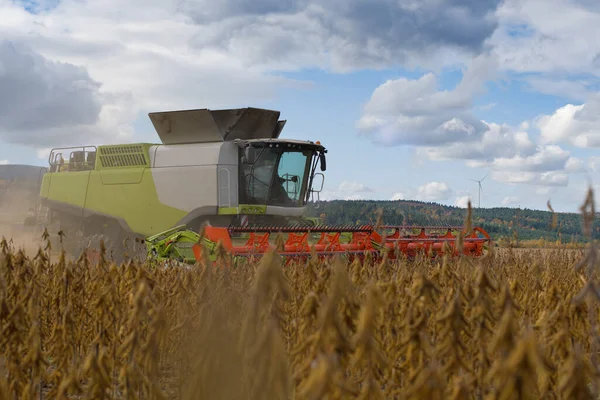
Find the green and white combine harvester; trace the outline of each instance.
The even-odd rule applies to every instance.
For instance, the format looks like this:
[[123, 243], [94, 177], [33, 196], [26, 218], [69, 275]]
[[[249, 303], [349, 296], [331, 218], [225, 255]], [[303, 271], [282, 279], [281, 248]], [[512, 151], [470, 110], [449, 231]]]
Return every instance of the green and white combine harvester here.
[[[454, 249], [456, 227], [395, 227], [383, 237], [370, 226], [329, 227], [318, 224], [318, 219], [305, 217], [308, 202], [318, 198], [323, 186], [326, 163], [326, 149], [320, 143], [279, 138], [286, 121], [280, 119], [279, 111], [254, 108], [217, 110], [201, 109], [150, 113], [149, 117], [162, 143], [138, 143], [51, 149], [48, 168], [40, 185], [40, 209], [37, 216], [37, 228], [49, 227], [52, 232], [65, 232], [64, 247], [74, 257], [89, 248], [97, 249], [101, 238], [118, 262], [127, 251], [131, 257], [146, 257], [194, 262], [200, 257], [199, 232], [204, 227], [203, 249], [207, 249], [212, 260], [218, 242], [237, 257], [260, 256], [273, 248], [275, 242], [269, 234], [282, 231], [286, 237], [278, 249], [286, 258], [305, 257], [312, 251], [324, 256], [339, 254], [362, 257], [367, 253], [377, 254], [385, 245], [391, 253], [411, 255], [422, 249], [440, 254], [447, 250], [445, 243]], [[466, 239], [463, 251], [476, 256], [481, 254], [484, 239], [477, 238], [474, 233]], [[130, 251], [136, 241], [146, 244], [140, 253]], [[425, 229], [441, 229], [444, 235], [426, 235]], [[419, 235], [400, 234], [408, 228], [420, 230]]]
[[122, 243], [145, 240], [151, 252], [165, 253], [160, 240], [177, 226], [173, 235], [181, 236], [181, 227], [196, 233], [204, 223], [224, 227], [244, 225], [265, 226], [313, 225], [313, 221], [303, 217], [309, 199], [323, 189], [324, 175], [316, 170], [326, 171], [325, 148], [318, 142], [278, 139], [286, 121], [279, 120], [280, 112], [255, 108], [217, 110], [201, 109], [150, 113], [149, 117], [162, 143], [138, 143], [51, 149], [49, 157], [50, 168], [43, 176], [40, 191], [42, 215], [39, 226], [54, 226], [66, 234], [66, 247], [76, 254], [95, 238], [103, 238], [115, 254], [124, 250]]

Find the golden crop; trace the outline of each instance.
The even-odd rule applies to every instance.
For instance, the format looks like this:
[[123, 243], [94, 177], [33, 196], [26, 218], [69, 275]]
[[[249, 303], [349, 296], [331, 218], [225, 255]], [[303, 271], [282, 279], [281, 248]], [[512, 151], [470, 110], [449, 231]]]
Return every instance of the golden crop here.
[[[31, 258], [2, 241], [0, 253], [0, 399], [68, 398], [91, 399], [438, 399], [598, 399], [598, 315], [599, 285], [595, 271], [597, 251], [592, 245], [586, 250], [499, 250], [481, 260], [457, 259], [370, 262], [345, 264], [340, 260], [283, 266], [274, 252], [247, 266], [234, 266], [226, 254], [213, 266], [203, 262], [191, 267], [133, 262], [118, 266], [103, 259], [93, 265], [84, 257], [69, 263], [62, 254], [57, 262], [50, 262], [47, 248]], [[584, 232], [591, 234], [590, 221], [594, 214], [589, 197], [584, 208]]]

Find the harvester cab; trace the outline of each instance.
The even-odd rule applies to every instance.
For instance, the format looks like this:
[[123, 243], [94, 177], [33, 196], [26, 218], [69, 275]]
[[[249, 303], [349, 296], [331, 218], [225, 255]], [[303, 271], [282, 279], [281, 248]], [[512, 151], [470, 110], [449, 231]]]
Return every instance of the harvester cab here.
[[314, 195], [319, 193], [323, 189], [324, 175], [316, 170], [319, 164], [322, 172], [326, 168], [324, 147], [319, 144], [300, 142], [272, 140], [266, 141], [257, 140], [244, 142], [239, 144], [242, 149], [240, 156], [240, 203], [277, 207], [304, 207], [310, 200], [314, 200]]
[[219, 210], [220, 214], [237, 214], [230, 224], [242, 221], [241, 215], [251, 224], [281, 224], [286, 220], [297, 221], [302, 218], [307, 202], [318, 198], [323, 188], [324, 175], [316, 170], [326, 171], [326, 149], [318, 142], [283, 139], [278, 138], [285, 125], [286, 120], [279, 120], [280, 111], [253, 108], [213, 110], [204, 109], [150, 113], [150, 118], [164, 146], [196, 145], [220, 146], [218, 174], [219, 196], [223, 200]]

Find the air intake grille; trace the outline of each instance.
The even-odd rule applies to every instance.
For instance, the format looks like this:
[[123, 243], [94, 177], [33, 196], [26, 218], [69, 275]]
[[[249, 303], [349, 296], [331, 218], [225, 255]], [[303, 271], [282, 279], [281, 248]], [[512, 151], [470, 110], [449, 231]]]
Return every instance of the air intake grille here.
[[101, 147], [99, 150], [102, 167], [107, 168], [138, 167], [146, 166], [147, 162], [144, 151], [144, 147], [140, 145], [120, 145], [122, 146], [106, 147]]

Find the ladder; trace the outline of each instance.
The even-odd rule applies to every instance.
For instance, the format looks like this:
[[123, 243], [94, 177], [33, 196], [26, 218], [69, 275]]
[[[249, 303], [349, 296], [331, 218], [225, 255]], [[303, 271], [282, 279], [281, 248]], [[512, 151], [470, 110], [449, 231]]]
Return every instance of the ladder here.
[[44, 230], [49, 219], [49, 215], [50, 209], [40, 204], [38, 204], [36, 208], [36, 218], [34, 227], [33, 234], [35, 240], [41, 240], [41, 236]]
[[39, 173], [38, 180], [37, 190], [38, 194], [36, 201], [35, 208], [35, 218], [36, 216], [33, 232], [34, 240], [41, 240], [41, 236], [47, 224], [49, 219], [50, 209], [42, 205], [39, 194], [44, 173], [47, 172], [47, 168], [42, 168]]

